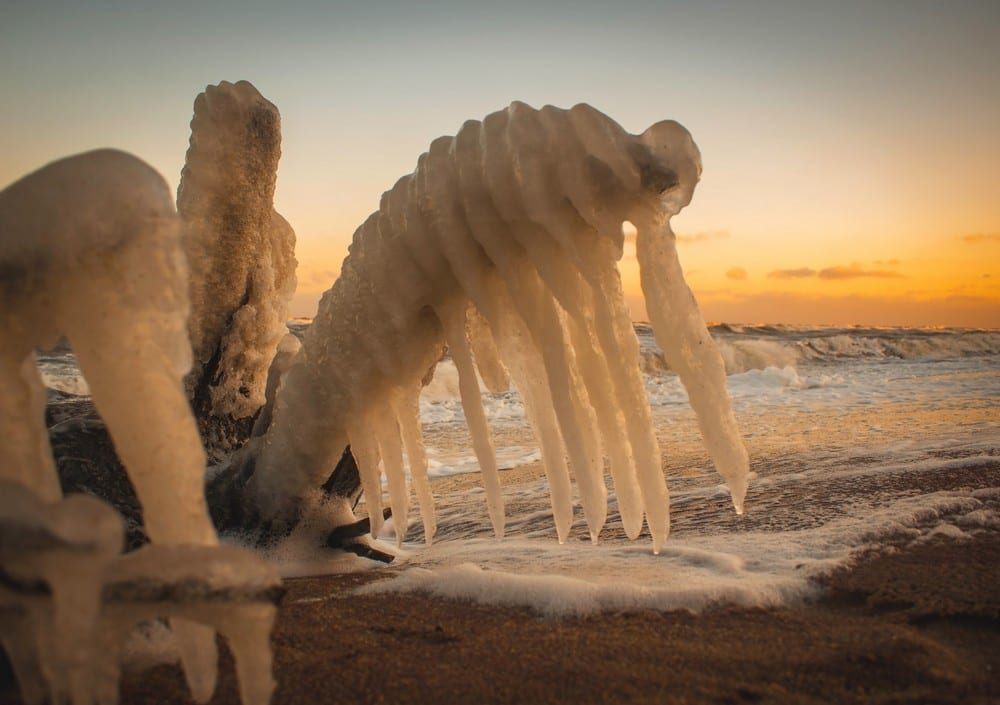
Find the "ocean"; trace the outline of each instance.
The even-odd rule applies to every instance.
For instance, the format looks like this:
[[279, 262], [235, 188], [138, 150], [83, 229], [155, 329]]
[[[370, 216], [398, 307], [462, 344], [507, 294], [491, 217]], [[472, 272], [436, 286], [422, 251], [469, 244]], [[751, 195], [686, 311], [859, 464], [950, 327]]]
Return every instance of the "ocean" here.
[[[672, 531], [664, 551], [654, 556], [648, 532], [633, 542], [625, 538], [609, 478], [609, 518], [596, 544], [592, 543], [578, 504], [572, 533], [564, 546], [557, 542], [539, 453], [516, 392], [483, 395], [496, 446], [507, 513], [506, 538], [495, 541], [459, 399], [457, 370], [447, 357], [440, 363], [420, 402], [439, 528], [432, 544], [425, 544], [418, 511], [412, 510], [406, 540], [397, 549], [390, 520], [379, 543], [398, 557], [389, 568], [353, 556], [329, 555], [308, 532], [300, 532], [270, 553], [286, 576], [377, 569], [393, 575], [364, 589], [380, 591], [419, 590], [483, 603], [526, 606], [546, 615], [586, 614], [597, 610], [703, 608], [715, 605], [771, 606], [812, 599], [819, 589], [812, 579], [862, 553], [937, 538], [958, 542], [1000, 525], [1000, 330], [715, 325], [710, 328], [726, 361], [729, 389], [754, 472], [743, 516], [737, 516], [703, 446], [684, 388], [668, 369], [647, 325], [637, 325], [646, 384], [671, 494]], [[87, 393], [70, 351], [61, 349], [38, 356], [47, 386], [73, 394]]]

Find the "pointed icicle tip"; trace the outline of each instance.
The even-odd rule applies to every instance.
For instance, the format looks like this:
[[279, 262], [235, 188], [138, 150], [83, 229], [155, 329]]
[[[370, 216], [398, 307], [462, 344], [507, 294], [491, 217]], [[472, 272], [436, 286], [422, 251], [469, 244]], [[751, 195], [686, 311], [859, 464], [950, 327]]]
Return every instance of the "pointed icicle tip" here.
[[661, 537], [653, 536], [653, 551], [654, 555], [659, 555], [662, 549], [667, 537], [665, 536], [659, 536]]

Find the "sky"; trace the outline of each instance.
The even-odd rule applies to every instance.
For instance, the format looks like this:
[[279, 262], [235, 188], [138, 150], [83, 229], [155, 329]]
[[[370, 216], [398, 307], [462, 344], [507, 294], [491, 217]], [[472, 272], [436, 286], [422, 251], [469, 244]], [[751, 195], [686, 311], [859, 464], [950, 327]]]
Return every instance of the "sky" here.
[[[353, 232], [435, 138], [520, 99], [534, 106], [590, 103], [636, 134], [660, 119], [673, 118], [690, 129], [702, 153], [704, 172], [691, 205], [673, 220], [687, 279], [708, 321], [833, 324], [1000, 327], [1000, 1], [821, 2], [509, 1], [260, 2], [253, 0], [124, 2], [8, 0], [0, 7], [0, 188], [56, 158], [100, 147], [124, 148], [151, 163], [176, 188], [186, 151], [194, 97], [211, 83], [249, 79], [282, 113], [283, 148], [275, 205], [296, 229], [299, 285], [291, 313], [308, 317], [336, 276]], [[645, 318], [632, 249], [620, 264], [634, 318]]]

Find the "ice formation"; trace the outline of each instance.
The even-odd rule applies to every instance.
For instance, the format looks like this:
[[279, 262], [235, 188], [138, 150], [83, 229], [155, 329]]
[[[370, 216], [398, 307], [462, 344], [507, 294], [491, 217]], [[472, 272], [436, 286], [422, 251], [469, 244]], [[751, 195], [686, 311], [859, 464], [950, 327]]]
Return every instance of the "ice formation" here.
[[295, 287], [294, 231], [273, 206], [281, 139], [279, 111], [247, 81], [210, 86], [195, 99], [189, 148], [178, 191], [177, 206], [181, 220], [183, 243], [191, 273], [190, 284], [191, 313], [189, 331], [194, 353], [194, 366], [189, 382], [197, 413], [241, 419], [253, 415], [264, 404], [266, 375], [279, 340], [286, 334], [287, 306]]
[[45, 502], [19, 483], [0, 480], [0, 616], [0, 639], [10, 659], [27, 705], [40, 704], [47, 694], [52, 702], [88, 703], [93, 687], [92, 649], [96, 622], [98, 618], [103, 571], [123, 545], [123, 524], [117, 513], [101, 501], [86, 495], [73, 495], [63, 501]]
[[[188, 334], [188, 274], [172, 197], [163, 178], [141, 160], [120, 151], [99, 150], [53, 162], [0, 191], [0, 385], [0, 426], [5, 436], [0, 448], [0, 579], [0, 607], [5, 645], [11, 650], [27, 700], [38, 702], [47, 687], [53, 702], [90, 703], [94, 667], [88, 656], [105, 568], [121, 548], [121, 519], [99, 501], [76, 495], [63, 501], [44, 422], [45, 393], [35, 362], [35, 347], [51, 348], [62, 335], [70, 341], [92, 396], [142, 505], [146, 533], [155, 543], [182, 544], [207, 552], [191, 558], [189, 569], [202, 572], [205, 558], [220, 550], [204, 496], [205, 453], [181, 381], [192, 364]], [[207, 701], [215, 682], [214, 629], [181, 619], [171, 622], [180, 646], [186, 675], [197, 701]], [[256, 672], [257, 685], [249, 684], [253, 703], [266, 703], [270, 692]], [[232, 572], [233, 581], [253, 580], [253, 570]], [[33, 659], [30, 646], [35, 633], [42, 647]], [[157, 564], [151, 561], [149, 576], [155, 579]]]
[[[175, 617], [210, 626], [225, 638], [233, 655], [242, 705], [267, 705], [275, 685], [269, 639], [279, 600], [283, 592], [277, 570], [266, 560], [249, 551], [229, 546], [159, 545], [151, 544], [116, 559], [104, 573], [99, 650], [101, 654], [96, 687], [101, 703], [116, 704], [122, 651], [127, 635], [138, 623], [155, 618]], [[215, 688], [215, 647], [213, 639], [203, 657], [214, 665], [204, 683], [192, 684], [192, 692], [197, 702], [208, 702]]]
[[128, 633], [141, 621], [173, 616], [208, 626], [208, 640], [182, 638], [179, 642], [186, 665], [196, 657], [203, 662], [186, 673], [196, 701], [205, 703], [214, 692], [216, 677], [215, 628], [227, 639], [234, 657], [243, 705], [267, 705], [274, 686], [269, 638], [281, 589], [277, 572], [267, 561], [243, 549], [221, 546], [151, 544], [122, 557], [123, 520], [107, 503], [81, 493], [53, 502], [43, 502], [19, 483], [0, 481], [0, 641], [10, 658], [25, 703], [34, 705], [43, 701], [109, 705], [117, 703], [122, 650]]
[[115, 150], [99, 150], [55, 161], [0, 191], [0, 382], [7, 393], [0, 395], [0, 428], [4, 428], [5, 442], [0, 445], [0, 478], [19, 482], [45, 501], [54, 501], [61, 495], [44, 422], [44, 389], [34, 363], [34, 347], [52, 347], [61, 335], [70, 340], [89, 389], [143, 506], [147, 533], [153, 541], [212, 543], [216, 540], [203, 495], [205, 456], [180, 380], [192, 362], [187, 336], [187, 273], [178, 235], [176, 215], [168, 186], [158, 173], [136, 157]]
[[436, 139], [413, 171], [383, 195], [379, 209], [357, 231], [338, 280], [324, 295], [297, 359], [282, 380], [268, 432], [248, 450], [250, 500], [267, 520], [292, 520], [309, 488], [320, 485], [349, 442], [359, 463], [373, 534], [381, 523], [380, 459], [386, 475], [398, 540], [405, 532], [409, 499], [400, 446], [405, 448], [429, 540], [434, 524], [416, 403], [423, 379], [447, 343], [459, 372], [462, 401], [485, 482], [489, 513], [498, 537], [503, 533], [503, 499], [473, 366], [491, 388], [503, 388], [507, 371], [522, 397], [541, 447], [559, 541], [567, 539], [573, 512], [570, 467], [574, 474], [588, 528], [595, 541], [608, 515], [603, 456], [607, 456], [625, 532], [635, 539], [645, 518], [658, 551], [669, 531], [668, 494], [640, 370], [639, 349], [624, 300], [616, 263], [623, 251], [623, 221], [637, 225], [643, 286], [658, 339], [686, 386], [716, 466], [729, 484], [736, 511], [742, 511], [748, 464], [725, 388], [724, 368], [677, 263], [670, 218], [689, 202], [702, 168], [698, 151], [686, 129], [671, 121], [657, 123], [636, 137], [587, 104], [564, 110], [547, 106], [538, 111], [517, 101], [507, 109], [464, 124], [456, 136]]

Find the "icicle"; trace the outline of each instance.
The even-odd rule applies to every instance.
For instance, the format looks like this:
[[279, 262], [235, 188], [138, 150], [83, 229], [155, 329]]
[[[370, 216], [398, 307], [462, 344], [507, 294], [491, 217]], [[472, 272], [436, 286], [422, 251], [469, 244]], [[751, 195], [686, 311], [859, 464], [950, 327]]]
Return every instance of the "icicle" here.
[[611, 382], [611, 372], [603, 350], [596, 346], [596, 337], [592, 329], [593, 322], [589, 318], [581, 320], [570, 316], [570, 335], [580, 363], [581, 375], [587, 386], [588, 396], [592, 399], [598, 427], [609, 455], [609, 463], [617, 497], [619, 511], [626, 536], [631, 539], [637, 538], [641, 530], [643, 521], [643, 503], [636, 480], [634, 460], [625, 425], [625, 415], [615, 396]]
[[409, 463], [410, 473], [421, 513], [426, 544], [432, 543], [436, 530], [436, 522], [434, 502], [428, 476], [428, 463], [420, 425], [419, 412], [419, 400], [421, 389], [419, 383], [403, 389], [394, 398], [394, 408]]
[[372, 414], [369, 420], [373, 425], [378, 441], [388, 484], [393, 523], [397, 545], [401, 545], [408, 528], [409, 502], [409, 489], [403, 464], [402, 451], [399, 428], [394, 413], [383, 413]]
[[[642, 527], [643, 503], [637, 482], [630, 436], [636, 436], [637, 424], [624, 425], [624, 418], [644, 415], [649, 423], [648, 436], [652, 439], [652, 428], [638, 367], [638, 353], [634, 358], [636, 385], [640, 393], [632, 398], [612, 395], [604, 383], [608, 376], [620, 382], [610, 366], [622, 366], [621, 353], [608, 346], [603, 350], [594, 331], [594, 310], [610, 292], [600, 288], [590, 293], [580, 280], [584, 277], [594, 284], [594, 260], [614, 268], [613, 262], [621, 253], [620, 221], [607, 210], [602, 198], [616, 203], [622, 192], [638, 187], [638, 168], [627, 156], [627, 137], [603, 116], [584, 104], [565, 112], [548, 106], [537, 112], [519, 102], [508, 108], [507, 140], [512, 166], [508, 176], [516, 182], [519, 201], [504, 201], [508, 220], [515, 224], [510, 232], [526, 250], [532, 263], [572, 320], [584, 327], [572, 331], [574, 352], [590, 371], [583, 375], [609, 455], [624, 527], [628, 537], [637, 537]], [[584, 218], [590, 219], [614, 226], [603, 228], [600, 236]], [[601, 191], [600, 198], [594, 199], [595, 183]], [[587, 154], [592, 150], [602, 161]], [[497, 168], [500, 176], [509, 173]]]
[[705, 325], [694, 297], [684, 280], [675, 245], [675, 237], [670, 227], [670, 218], [689, 203], [701, 172], [700, 154], [689, 133], [676, 122], [664, 121], [649, 127], [637, 140], [645, 150], [644, 188], [658, 194], [654, 202], [638, 203], [632, 222], [637, 226], [637, 258], [639, 262], [641, 284], [657, 340], [671, 367], [677, 372], [686, 388], [704, 440], [717, 470], [727, 481], [737, 513], [742, 513], [749, 472], [748, 457], [737, 427], [726, 385], [724, 362]]
[[[214, 634], [216, 629], [226, 640], [234, 659], [242, 705], [267, 705], [275, 686], [269, 637], [282, 589], [277, 571], [268, 561], [249, 551], [231, 546], [159, 545], [150, 544], [116, 559], [105, 571], [99, 648], [94, 655], [100, 664], [96, 686], [97, 702], [103, 705], [114, 705], [118, 702], [117, 683], [120, 673], [120, 659], [126, 636], [138, 622], [166, 617], [173, 623], [182, 618], [187, 625], [201, 627]], [[194, 700], [203, 702], [212, 696], [214, 681], [206, 694], [192, 691]]]
[[482, 403], [481, 394], [467, 338], [466, 323], [468, 306], [466, 301], [441, 312], [440, 316], [443, 321], [453, 361], [457, 369], [463, 410], [483, 477], [483, 482], [486, 493], [488, 512], [495, 536], [499, 540], [503, 539], [505, 521], [504, 506], [496, 460], [495, 450]]
[[640, 265], [641, 281], [656, 339], [672, 369], [677, 372], [688, 393], [691, 405], [697, 416], [700, 430], [717, 470], [729, 486], [735, 511], [741, 515], [748, 482], [749, 461], [739, 433], [726, 386], [724, 361], [709, 333], [692, 294], [684, 281], [675, 246], [675, 238], [667, 219], [660, 222], [640, 222], [637, 239], [637, 255]]
[[467, 312], [467, 330], [469, 341], [474, 357], [476, 366], [487, 389], [493, 393], [501, 393], [507, 391], [510, 385], [510, 380], [507, 372], [500, 360], [496, 345], [488, 324], [481, 314], [474, 306], [470, 306]]
[[648, 526], [653, 539], [654, 552], [659, 552], [669, 533], [669, 495], [663, 473], [660, 451], [655, 435], [648, 401], [639, 366], [639, 344], [621, 294], [621, 283], [617, 271], [612, 264], [611, 271], [606, 271], [595, 294], [597, 332], [612, 372], [612, 378], [620, 408], [628, 410], [625, 420], [636, 465], [636, 477], [643, 499]]
[[[551, 294], [543, 286], [530, 262], [524, 262], [521, 247], [511, 239], [508, 223], [520, 212], [516, 181], [512, 175], [505, 138], [506, 117], [505, 113], [494, 113], [485, 119], [479, 131], [478, 149], [466, 142], [468, 148], [456, 152], [464, 199], [471, 199], [484, 190], [490, 195], [476, 209], [478, 219], [472, 235], [483, 247], [505, 281], [515, 308], [525, 323], [541, 355], [548, 392], [564, 443], [577, 477], [585, 515], [592, 536], [598, 535], [606, 517], [606, 489], [600, 476], [602, 472], [593, 425], [586, 426], [591, 420], [583, 410], [587, 403], [582, 385], [575, 384], [557, 308]], [[466, 127], [455, 140], [461, 141]]]
[[521, 320], [507, 307], [493, 334], [503, 361], [524, 404], [526, 415], [538, 441], [549, 489], [554, 521], [559, 543], [566, 543], [573, 520], [572, 492], [561, 437], [548, 386], [545, 382], [544, 367], [539, 354]]
[[366, 418], [358, 418], [355, 424], [348, 425], [347, 433], [352, 453], [356, 461], [365, 498], [365, 503], [370, 523], [370, 536], [377, 538], [383, 524], [382, 507], [382, 493], [381, 472], [379, 468], [380, 457], [376, 438], [371, 430], [371, 422]]

